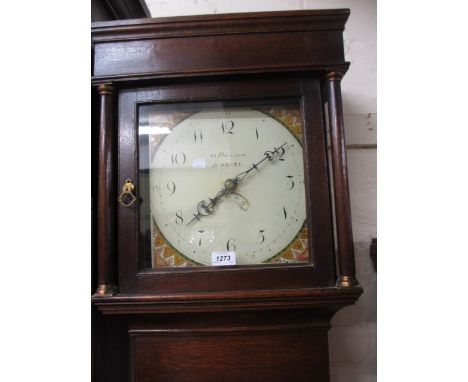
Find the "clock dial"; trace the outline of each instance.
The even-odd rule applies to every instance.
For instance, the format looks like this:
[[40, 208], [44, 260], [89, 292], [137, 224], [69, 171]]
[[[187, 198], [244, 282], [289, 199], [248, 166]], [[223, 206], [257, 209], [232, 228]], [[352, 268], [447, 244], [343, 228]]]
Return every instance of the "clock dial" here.
[[304, 234], [306, 214], [302, 147], [292, 132], [281, 122], [263, 111], [248, 107], [210, 108], [186, 113], [183, 119], [157, 138], [149, 159], [149, 194], [152, 225], [152, 236], [156, 239], [152, 250], [158, 252], [164, 247], [169, 252], [178, 256], [180, 265], [212, 265], [212, 253], [234, 252], [238, 266], [270, 262], [296, 242], [296, 257], [292, 256], [291, 261], [304, 260]]

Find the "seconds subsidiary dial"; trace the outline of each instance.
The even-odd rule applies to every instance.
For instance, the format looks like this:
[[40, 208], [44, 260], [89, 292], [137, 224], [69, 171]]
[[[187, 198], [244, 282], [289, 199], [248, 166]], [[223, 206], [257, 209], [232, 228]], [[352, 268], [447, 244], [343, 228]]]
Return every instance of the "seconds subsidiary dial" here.
[[151, 214], [155, 227], [173, 249], [193, 264], [212, 265], [212, 253], [234, 252], [237, 265], [264, 263], [275, 257], [295, 240], [306, 222], [303, 159], [301, 144], [282, 123], [261, 111], [246, 107], [228, 108], [215, 108], [194, 112], [174, 127], [160, 142], [151, 160], [150, 167], [150, 194]]

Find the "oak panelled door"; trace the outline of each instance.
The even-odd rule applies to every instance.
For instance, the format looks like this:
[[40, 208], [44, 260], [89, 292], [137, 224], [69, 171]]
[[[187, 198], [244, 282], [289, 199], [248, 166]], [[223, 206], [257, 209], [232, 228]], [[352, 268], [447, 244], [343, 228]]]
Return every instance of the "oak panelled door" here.
[[128, 356], [128, 366], [116, 377], [110, 366], [118, 357], [102, 347], [93, 363], [110, 363], [100, 369], [99, 380], [148, 381], [329, 381], [327, 332], [334, 312], [356, 301], [362, 291], [355, 276], [346, 158], [341, 102], [340, 81], [349, 65], [344, 59], [342, 32], [350, 10], [331, 10], [230, 14], [93, 23], [93, 86], [99, 94], [99, 137], [97, 229], [98, 287], [91, 300], [101, 315], [122, 321], [126, 339], [116, 347]]

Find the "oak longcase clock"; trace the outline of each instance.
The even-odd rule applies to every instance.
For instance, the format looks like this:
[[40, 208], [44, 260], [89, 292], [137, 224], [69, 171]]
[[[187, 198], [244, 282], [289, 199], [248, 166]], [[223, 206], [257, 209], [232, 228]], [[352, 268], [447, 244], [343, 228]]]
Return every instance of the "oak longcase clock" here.
[[110, 352], [101, 344], [95, 363], [119, 361], [117, 354], [124, 354], [129, 363], [117, 377], [101, 366], [95, 374], [96, 380], [142, 381], [313, 381], [329, 381], [327, 333], [332, 315], [342, 307], [354, 303], [362, 292], [355, 276], [340, 89], [340, 81], [350, 64], [344, 61], [342, 34], [349, 10], [321, 10], [200, 16], [93, 23], [93, 85], [99, 95], [97, 184], [97, 285], [92, 300], [104, 322], [110, 316], [122, 323], [125, 339]]

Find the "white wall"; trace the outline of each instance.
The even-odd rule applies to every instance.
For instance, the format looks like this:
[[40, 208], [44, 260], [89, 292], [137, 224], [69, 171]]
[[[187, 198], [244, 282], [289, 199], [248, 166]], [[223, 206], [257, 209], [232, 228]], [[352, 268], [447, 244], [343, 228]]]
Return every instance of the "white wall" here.
[[350, 68], [342, 82], [343, 105], [347, 144], [350, 145], [348, 152], [351, 203], [356, 257], [357, 277], [364, 289], [364, 293], [356, 305], [347, 308], [337, 313], [332, 322], [333, 327], [329, 333], [332, 382], [367, 382], [376, 381], [376, 274], [372, 268], [369, 255], [370, 238], [376, 237], [376, 144], [377, 140], [376, 71], [376, 0], [239, 0], [235, 1], [219, 0], [146, 0], [152, 17], [244, 12], [336, 8], [351, 8], [351, 14], [344, 33], [346, 59], [351, 62]]

